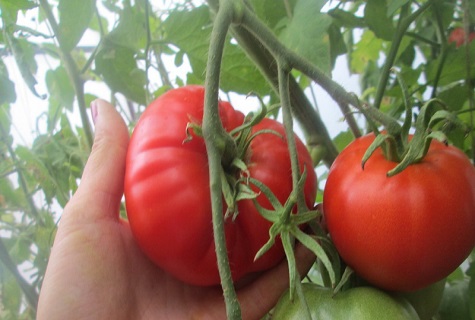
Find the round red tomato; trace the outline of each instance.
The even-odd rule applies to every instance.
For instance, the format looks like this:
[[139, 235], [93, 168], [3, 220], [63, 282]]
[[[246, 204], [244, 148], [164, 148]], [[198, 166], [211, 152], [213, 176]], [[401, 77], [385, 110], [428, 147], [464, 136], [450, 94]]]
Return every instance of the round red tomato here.
[[[167, 92], [150, 104], [141, 117], [132, 135], [126, 159], [125, 194], [127, 213], [132, 231], [140, 247], [153, 262], [180, 280], [196, 285], [215, 285], [220, 283], [213, 238], [207, 154], [204, 140], [191, 130], [192, 140], [187, 143], [187, 124], [191, 122], [200, 124], [203, 116], [204, 88], [199, 86], [188, 86]], [[228, 252], [233, 279], [237, 280], [246, 274], [270, 268], [277, 264], [285, 256], [280, 241], [257, 261], [253, 261], [256, 253], [268, 240], [271, 223], [260, 216], [252, 200], [242, 200], [237, 203], [239, 213], [234, 221], [226, 219], [225, 229]], [[291, 165], [283, 125], [267, 117], [252, 129], [253, 133], [267, 128], [281, 134], [266, 133], [258, 135], [250, 144], [244, 160], [251, 176], [267, 185], [283, 204], [292, 190]], [[308, 206], [314, 205], [317, 183], [310, 156], [302, 142], [297, 139], [297, 145], [301, 170], [305, 167], [308, 174], [304, 190]], [[243, 123], [244, 117], [242, 113], [233, 109], [229, 103], [221, 101], [219, 105], [220, 116], [225, 130], [230, 131]], [[261, 193], [256, 200], [264, 207], [271, 209], [270, 203]]]
[[339, 155], [331, 167], [325, 188], [323, 202], [324, 214], [330, 235], [343, 260], [361, 276], [373, 284], [388, 290], [409, 291], [419, 289], [444, 278], [459, 266], [475, 246], [475, 168], [464, 154], [454, 147], [445, 145], [437, 141], [433, 141], [427, 155], [421, 162], [411, 165], [395, 176], [387, 177], [386, 173], [397, 165], [396, 163], [386, 160], [380, 147], [369, 159], [363, 170], [361, 162], [365, 152], [374, 140], [374, 135], [370, 134], [354, 141]]

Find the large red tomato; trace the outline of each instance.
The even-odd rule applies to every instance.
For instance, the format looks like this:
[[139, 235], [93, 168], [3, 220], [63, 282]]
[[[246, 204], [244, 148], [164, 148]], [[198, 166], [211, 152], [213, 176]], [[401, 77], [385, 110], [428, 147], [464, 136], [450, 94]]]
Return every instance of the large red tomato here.
[[396, 163], [386, 160], [380, 148], [369, 158], [363, 170], [361, 162], [365, 152], [374, 139], [374, 135], [370, 134], [354, 141], [339, 155], [330, 170], [324, 193], [323, 204], [324, 214], [330, 235], [343, 260], [361, 276], [375, 285], [389, 290], [408, 291], [419, 289], [444, 278], [459, 266], [475, 246], [475, 168], [464, 154], [454, 147], [433, 141], [427, 155], [421, 162], [411, 165], [395, 176], [387, 177], [386, 173], [397, 165]]
[[[127, 213], [132, 231], [139, 245], [146, 255], [159, 266], [182, 281], [197, 285], [215, 285], [220, 283], [213, 238], [207, 154], [204, 139], [192, 133], [192, 140], [184, 143], [187, 138], [187, 124], [191, 122], [200, 124], [203, 116], [204, 88], [199, 86], [188, 86], [170, 91], [156, 99], [144, 112], [132, 135], [127, 155], [125, 185], [125, 193]], [[235, 221], [226, 219], [225, 229], [228, 252], [233, 279], [237, 280], [246, 274], [270, 268], [277, 264], [285, 256], [280, 241], [254, 263], [254, 255], [268, 241], [271, 224], [258, 213], [252, 200], [240, 200], [238, 204], [239, 213]], [[251, 176], [267, 185], [283, 204], [292, 190], [291, 167], [283, 126], [276, 121], [266, 118], [252, 129], [254, 133], [263, 129], [269, 129], [281, 134], [266, 133], [258, 135], [251, 143], [244, 160]], [[304, 190], [307, 204], [312, 207], [315, 198], [317, 183], [310, 156], [302, 142], [297, 139], [297, 145], [301, 170], [305, 167], [308, 174]], [[229, 131], [242, 124], [244, 117], [242, 113], [233, 109], [229, 103], [220, 101], [219, 106], [220, 115], [224, 128]], [[263, 206], [271, 210], [270, 202], [261, 193], [256, 200]]]

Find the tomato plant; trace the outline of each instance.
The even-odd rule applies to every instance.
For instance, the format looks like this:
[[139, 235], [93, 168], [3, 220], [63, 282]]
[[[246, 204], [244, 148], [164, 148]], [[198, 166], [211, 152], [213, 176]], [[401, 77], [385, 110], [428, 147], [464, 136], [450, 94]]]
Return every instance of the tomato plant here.
[[[203, 138], [186, 126], [191, 122], [199, 125], [203, 115], [204, 88], [199, 86], [187, 86], [167, 92], [154, 101], [143, 113], [132, 135], [127, 156], [125, 186], [125, 194], [128, 216], [133, 233], [143, 251], [158, 265], [169, 273], [186, 282], [198, 285], [216, 285], [220, 280], [217, 267], [211, 220], [209, 177], [206, 150]], [[234, 221], [228, 218], [225, 225], [226, 239], [233, 279], [237, 280], [246, 274], [272, 267], [284, 257], [282, 246], [278, 243], [253, 263], [255, 254], [268, 240], [271, 223], [260, 216], [251, 199], [238, 201], [238, 215]], [[233, 172], [236, 176], [247, 175], [267, 185], [281, 202], [285, 202], [292, 189], [290, 161], [283, 125], [271, 119], [266, 118], [252, 128], [252, 134], [262, 130], [271, 130], [259, 134], [251, 141], [243, 160], [247, 164], [248, 172]], [[234, 110], [228, 102], [219, 101], [220, 115], [224, 127], [228, 132], [243, 124], [244, 117], [242, 113]], [[307, 204], [312, 206], [316, 193], [316, 176], [313, 170], [307, 170], [308, 174], [304, 189]], [[296, 140], [301, 167], [312, 168], [312, 162], [304, 144]], [[271, 208], [268, 201], [262, 193], [257, 198], [258, 203], [264, 207]]]
[[[460, 27], [458, 27], [451, 31], [449, 35], [448, 42], [451, 43], [455, 43], [455, 44], [457, 48], [461, 46], [465, 43], [465, 32], [464, 28]], [[468, 36], [468, 40], [469, 44], [474, 38], [475, 40], [475, 31], [471, 31]]]
[[331, 167], [324, 192], [323, 205], [325, 218], [331, 238], [344, 261], [358, 274], [373, 284], [389, 290], [409, 291], [422, 288], [445, 277], [459, 266], [472, 250], [475, 244], [475, 169], [466, 156], [460, 150], [433, 140], [428, 152], [421, 162], [410, 165], [400, 173], [389, 178], [386, 173], [398, 164], [384, 158], [382, 149], [378, 148], [362, 168], [362, 157], [376, 136], [371, 134], [355, 140], [343, 150]]
[[441, 304], [442, 298], [444, 293], [444, 289], [446, 284], [446, 279], [442, 280], [423, 288], [419, 290], [408, 292], [404, 292], [392, 293], [397, 297], [403, 298], [409, 302], [414, 308], [419, 316], [420, 320], [431, 320], [438, 310]]
[[454, 319], [461, 320], [471, 320], [475, 318], [470, 313], [470, 304], [468, 291], [469, 289], [469, 281], [466, 279], [462, 279], [452, 282], [454, 283], [448, 283], [444, 291], [444, 292], [439, 310], [438, 309], [437, 319], [444, 320], [450, 320]]
[[[334, 294], [331, 289], [308, 283], [302, 284], [303, 294], [307, 303], [312, 319], [327, 320], [339, 320], [354, 319], [377, 320], [381, 319], [394, 320], [414, 320], [419, 319], [417, 314], [413, 307], [405, 300], [401, 298], [395, 298], [382, 291], [372, 287], [358, 287], [354, 288]], [[273, 312], [273, 319], [280, 320], [303, 319], [307, 319], [307, 314], [306, 309], [302, 304], [298, 298], [291, 300], [287, 291], [280, 299]]]

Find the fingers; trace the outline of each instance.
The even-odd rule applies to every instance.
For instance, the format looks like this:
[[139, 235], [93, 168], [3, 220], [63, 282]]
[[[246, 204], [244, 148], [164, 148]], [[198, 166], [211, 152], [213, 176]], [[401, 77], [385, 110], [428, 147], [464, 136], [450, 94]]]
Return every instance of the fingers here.
[[118, 219], [118, 211], [123, 193], [123, 185], [125, 169], [125, 160], [129, 137], [127, 128], [122, 118], [112, 105], [102, 100], [97, 99], [91, 105], [91, 109], [95, 126], [95, 136], [92, 150], [88, 160], [78, 189], [68, 205], [69, 208], [76, 208], [74, 215], [87, 215], [88, 220], [100, 219], [106, 217]]
[[[261, 319], [267, 312], [273, 308], [282, 294], [289, 286], [289, 278], [287, 261], [286, 259], [276, 267], [263, 275], [257, 280], [250, 285], [239, 291], [238, 296], [242, 309], [243, 319]], [[308, 249], [298, 242], [295, 251], [295, 258], [297, 262], [297, 270], [302, 277], [308, 272], [315, 261], [315, 255]]]

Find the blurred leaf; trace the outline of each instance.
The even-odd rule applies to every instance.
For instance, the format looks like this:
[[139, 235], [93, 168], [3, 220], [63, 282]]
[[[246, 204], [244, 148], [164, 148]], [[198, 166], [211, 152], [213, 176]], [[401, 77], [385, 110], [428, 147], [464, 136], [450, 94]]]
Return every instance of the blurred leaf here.
[[34, 75], [37, 70], [37, 66], [36, 62], [34, 58], [34, 49], [32, 44], [24, 39], [18, 39], [8, 32], [4, 32], [8, 46], [13, 54], [15, 58], [16, 63], [25, 82], [32, 93], [43, 100], [45, 96], [38, 93], [35, 87], [37, 83]]
[[48, 89], [49, 95], [48, 122], [48, 131], [52, 131], [55, 127], [63, 108], [73, 111], [73, 104], [75, 97], [75, 92], [66, 70], [64, 67], [60, 66], [55, 69], [51, 69], [46, 72], [45, 79], [46, 85]]
[[[14, 277], [7, 270], [3, 269], [3, 266], [0, 262], [0, 280], [1, 298], [1, 302], [0, 306], [2, 307], [0, 314], [2, 317], [2, 319], [6, 319], [1, 315], [5, 312], [12, 314], [10, 315], [18, 314], [20, 310], [22, 299], [22, 292]], [[13, 315], [12, 317], [9, 319], [13, 319]]]
[[21, 159], [25, 163], [24, 174], [27, 169], [30, 175], [34, 176], [34, 181], [40, 185], [45, 195], [47, 203], [51, 203], [53, 198], [55, 194], [55, 184], [50, 175], [48, 170], [39, 158], [33, 151], [26, 147], [22, 146], [17, 146], [16, 153], [19, 159]]
[[138, 51], [145, 48], [146, 42], [145, 14], [139, 10], [140, 6], [135, 6], [125, 5], [124, 10], [120, 14], [119, 24], [107, 35], [107, 40], [119, 46], [126, 47]]
[[334, 19], [334, 23], [347, 28], [362, 28], [366, 26], [364, 19], [356, 16], [352, 13], [341, 9], [342, 8], [334, 8], [328, 12], [328, 15], [332, 17]]
[[10, 79], [8, 73], [8, 71], [3, 61], [4, 60], [0, 60], [0, 105], [1, 105], [5, 103], [12, 103], [16, 101], [16, 98], [15, 85]]
[[351, 131], [347, 130], [347, 131], [340, 132], [333, 140], [337, 148], [340, 152], [354, 140], [354, 137]]
[[444, 90], [439, 93], [438, 97], [445, 102], [451, 111], [457, 111], [461, 109], [468, 98], [469, 92], [467, 86], [463, 84], [458, 84], [448, 88]]
[[278, 1], [272, 0], [251, 0], [252, 5], [257, 16], [272, 29], [276, 31], [276, 27], [281, 23], [282, 19], [290, 17], [293, 13], [292, 11], [294, 8], [297, 0]]
[[350, 65], [351, 65], [351, 71], [357, 73], [362, 73], [365, 69], [368, 63], [377, 61], [380, 55], [380, 52], [382, 48], [383, 42], [380, 38], [379, 40], [372, 31], [367, 30], [363, 34], [360, 41], [356, 45], [354, 50], [352, 53]]
[[17, 19], [17, 15], [18, 11], [23, 10], [28, 10], [34, 8], [38, 6], [34, 1], [26, 0], [0, 0], [0, 9], [1, 17], [3, 21], [4, 25], [3, 27], [16, 23]]
[[438, 312], [437, 319], [444, 320], [470, 320], [470, 310], [468, 294], [468, 279], [456, 281], [447, 285], [444, 291], [441, 303]]
[[[0, 178], [0, 194], [3, 196], [4, 206], [8, 208], [21, 208], [25, 204], [24, 197], [20, 189], [14, 187], [12, 181], [7, 178]], [[4, 172], [0, 172], [0, 174], [2, 173]]]
[[95, 58], [96, 72], [101, 75], [112, 91], [122, 93], [129, 99], [143, 105], [146, 103], [146, 95], [145, 91], [146, 77], [144, 70], [138, 68], [134, 50], [126, 47], [106, 43], [101, 49]]
[[59, 29], [61, 44], [62, 48], [67, 51], [71, 51], [78, 44], [89, 24], [93, 16], [95, 8], [95, 0], [84, 0], [80, 1], [74, 0], [59, 0], [58, 8], [60, 21], [59, 22]]
[[335, 25], [336, 24], [331, 24], [328, 30], [329, 37], [330, 43], [331, 68], [332, 69], [334, 68], [336, 60], [337, 57], [347, 52], [347, 48], [341, 32], [340, 28]]
[[[461, 48], [450, 51], [445, 61], [439, 80], [439, 86], [444, 86], [457, 81], [464, 80], [467, 74], [467, 68], [471, 68], [469, 71], [471, 75], [475, 75], [475, 63], [471, 63], [468, 67], [467, 62], [466, 52], [463, 46]], [[436, 60], [432, 60], [427, 63], [426, 76], [428, 83], [432, 84], [436, 77], [438, 69], [439, 63], [440, 58]], [[469, 46], [469, 54], [471, 58], [475, 57], [475, 41], [472, 41]]]
[[330, 40], [327, 32], [332, 20], [328, 15], [320, 12], [326, 1], [322, 0], [298, 0], [295, 9], [294, 14], [288, 25], [281, 33], [280, 38], [283, 42], [286, 45], [318, 67], [328, 75], [331, 73]]
[[389, 17], [393, 15], [399, 9], [407, 3], [410, 1], [408, 0], [388, 0], [387, 15]]
[[388, 12], [388, 8], [385, 0], [368, 0], [365, 7], [364, 14], [364, 18], [370, 30], [374, 32], [377, 37], [386, 40], [392, 40], [392, 37], [395, 31], [392, 20], [387, 14]]

